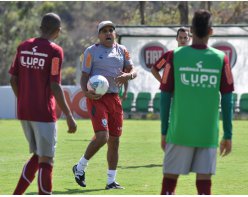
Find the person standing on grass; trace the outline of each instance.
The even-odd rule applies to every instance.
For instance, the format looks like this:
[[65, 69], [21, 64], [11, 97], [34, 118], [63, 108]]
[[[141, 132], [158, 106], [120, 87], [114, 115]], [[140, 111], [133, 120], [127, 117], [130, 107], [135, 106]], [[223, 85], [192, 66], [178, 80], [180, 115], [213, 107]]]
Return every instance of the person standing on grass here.
[[61, 18], [56, 14], [52, 13], [48, 13], [43, 16], [40, 28], [41, 36], [37, 38], [31, 38], [23, 42], [18, 46], [16, 55], [9, 71], [11, 75], [10, 83], [17, 99], [17, 114], [18, 118], [21, 122], [26, 138], [29, 144], [30, 153], [34, 154], [24, 166], [22, 173], [18, 183], [13, 193], [15, 195], [20, 195], [24, 193], [33, 180], [38, 170], [38, 189], [40, 195], [52, 194], [52, 182], [53, 160], [55, 153], [57, 131], [56, 120], [57, 120], [55, 107], [57, 103], [65, 115], [69, 133], [76, 133], [77, 126], [75, 121], [65, 99], [62, 89], [60, 85], [61, 79], [61, 67], [63, 59], [63, 49], [52, 41], [58, 37], [61, 29]]
[[223, 126], [224, 134], [220, 144], [220, 155], [225, 156], [231, 152], [232, 148], [232, 93], [234, 89], [233, 78], [228, 58], [223, 52], [207, 46], [208, 41], [213, 32], [211, 12], [204, 10], [199, 10], [194, 13], [192, 21], [191, 31], [192, 35], [192, 45], [175, 49], [168, 58], [161, 82], [161, 109], [162, 133], [166, 133], [166, 145], [163, 169], [164, 174], [163, 178], [161, 194], [166, 195], [175, 194], [175, 189], [179, 175], [192, 172], [196, 173], [196, 187], [199, 195], [203, 194], [207, 195], [211, 195], [211, 176], [216, 172], [216, 161], [219, 131], [219, 97], [221, 93], [221, 105], [223, 120]]
[[[161, 74], [160, 76], [159, 71], [165, 67], [166, 61], [166, 60], [168, 56], [172, 51], [173, 50], [169, 50], [160, 57], [151, 68], [151, 71], [154, 77], [160, 82], [161, 82]], [[178, 47], [183, 46], [187, 46], [189, 44], [190, 40], [189, 30], [188, 29], [184, 27], [180, 27], [177, 31], [176, 40], [178, 44]]]
[[[134, 66], [126, 47], [115, 42], [116, 35], [115, 26], [111, 21], [102, 21], [98, 26], [97, 30], [98, 36], [100, 42], [87, 48], [84, 53], [84, 58], [82, 66], [81, 86], [83, 94], [87, 97], [87, 106], [95, 134], [95, 138], [93, 138], [86, 149], [84, 154], [76, 165], [73, 166], [73, 171], [76, 183], [82, 187], [86, 187], [85, 177], [85, 173], [88, 162], [99, 150], [101, 148], [107, 143], [108, 147], [107, 154], [108, 169], [107, 174], [107, 184], [105, 189], [123, 189], [123, 187], [116, 182], [117, 167], [119, 155], [119, 139], [122, 133], [123, 113], [120, 97], [118, 95], [120, 87], [128, 81], [133, 79], [138, 75], [134, 69]], [[87, 90], [87, 83], [90, 77], [96, 75], [102, 75], [106, 77], [110, 85], [106, 94], [102, 96], [94, 93], [91, 91]]]
[[[160, 82], [161, 82], [161, 76], [159, 73], [159, 71], [163, 69], [165, 66], [167, 62], [167, 57], [174, 51], [170, 50], [168, 51], [160, 57], [158, 61], [152, 66], [151, 71], [154, 77]], [[178, 47], [185, 46], [186, 46], [189, 44], [190, 40], [189, 29], [188, 29], [184, 27], [180, 27], [177, 31], [176, 40], [178, 44]], [[162, 133], [161, 136], [161, 147], [164, 152], [165, 149], [165, 133]], [[166, 70], [163, 71], [166, 72]], [[164, 131], [163, 129], [162, 131]]]

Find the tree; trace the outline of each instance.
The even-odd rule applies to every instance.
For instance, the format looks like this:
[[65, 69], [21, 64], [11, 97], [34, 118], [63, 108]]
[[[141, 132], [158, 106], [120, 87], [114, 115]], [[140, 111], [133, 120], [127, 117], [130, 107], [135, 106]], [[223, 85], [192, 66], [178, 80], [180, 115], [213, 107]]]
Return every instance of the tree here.
[[187, 25], [188, 23], [188, 2], [186, 1], [181, 1], [180, 3], [179, 1], [178, 7], [180, 15], [180, 24], [183, 25]]
[[147, 2], [143, 1], [140, 1], [139, 4], [140, 12], [140, 16], [141, 20], [140, 24], [143, 25], [145, 24], [145, 3]]

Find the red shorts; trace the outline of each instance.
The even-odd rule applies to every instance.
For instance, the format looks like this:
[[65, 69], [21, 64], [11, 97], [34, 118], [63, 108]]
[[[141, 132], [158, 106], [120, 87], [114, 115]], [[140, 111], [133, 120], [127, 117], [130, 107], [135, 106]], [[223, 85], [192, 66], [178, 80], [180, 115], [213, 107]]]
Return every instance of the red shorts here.
[[92, 100], [87, 98], [87, 104], [88, 112], [92, 122], [93, 128], [95, 132], [102, 131], [108, 131], [110, 136], [118, 137], [121, 136], [122, 132], [123, 117], [123, 113], [121, 101], [118, 95], [119, 94], [110, 93], [108, 93], [104, 95], [98, 100]]

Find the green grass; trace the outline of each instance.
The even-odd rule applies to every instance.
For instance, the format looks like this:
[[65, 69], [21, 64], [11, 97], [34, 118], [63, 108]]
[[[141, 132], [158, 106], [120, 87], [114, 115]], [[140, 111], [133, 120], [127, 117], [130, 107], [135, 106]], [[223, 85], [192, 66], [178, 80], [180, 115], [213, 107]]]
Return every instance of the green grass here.
[[[87, 184], [87, 188], [81, 188], [75, 183], [71, 168], [79, 160], [93, 135], [91, 124], [89, 120], [82, 120], [78, 121], [78, 130], [76, 134], [68, 134], [66, 131], [66, 124], [63, 119], [58, 122], [59, 127], [57, 148], [53, 176], [53, 194], [70, 195], [79, 195], [79, 194], [92, 195], [155, 195], [160, 193], [162, 176], [162, 167], [163, 153], [160, 147], [160, 122], [156, 120], [125, 120], [124, 125], [124, 132], [121, 138], [120, 153], [120, 157], [118, 167], [117, 181], [125, 186], [126, 190], [117, 190], [105, 191], [107, 166], [106, 157], [106, 147], [104, 147], [90, 160], [86, 175]], [[248, 121], [234, 121], [233, 153], [225, 158], [218, 157], [217, 162], [217, 172], [212, 181], [212, 193], [218, 195], [227, 194], [236, 195], [248, 194], [248, 145], [247, 141], [248, 137]], [[0, 141], [1, 146], [0, 153], [0, 195], [7, 194], [12, 194], [20, 175], [24, 163], [30, 157], [27, 143], [23, 134], [19, 121], [13, 120], [0, 120], [0, 132], [1, 136]], [[180, 177], [176, 193], [188, 195], [196, 194], [195, 183], [195, 174]], [[36, 178], [26, 192], [26, 194], [37, 194], [37, 181]]]

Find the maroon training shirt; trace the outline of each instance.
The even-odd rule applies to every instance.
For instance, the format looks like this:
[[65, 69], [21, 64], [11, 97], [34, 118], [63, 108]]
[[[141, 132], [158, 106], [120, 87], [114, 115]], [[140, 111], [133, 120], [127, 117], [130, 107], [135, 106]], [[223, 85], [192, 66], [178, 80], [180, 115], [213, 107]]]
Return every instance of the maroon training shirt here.
[[16, 55], [9, 71], [10, 74], [18, 77], [18, 87], [17, 110], [18, 119], [23, 120], [45, 122], [54, 122], [57, 120], [55, 108], [56, 104], [55, 99], [51, 91], [50, 86], [51, 82], [61, 83], [61, 66], [63, 59], [63, 49], [56, 44], [46, 39], [40, 38], [32, 38], [25, 41], [18, 46]]

